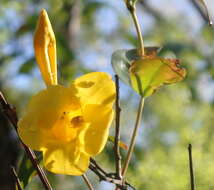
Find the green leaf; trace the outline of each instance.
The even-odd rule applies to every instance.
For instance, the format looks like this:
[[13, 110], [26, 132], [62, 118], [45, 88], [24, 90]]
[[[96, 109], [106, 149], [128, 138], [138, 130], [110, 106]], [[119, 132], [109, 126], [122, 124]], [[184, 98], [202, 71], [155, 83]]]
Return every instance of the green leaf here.
[[145, 97], [152, 95], [158, 88], [164, 84], [169, 84], [178, 82], [182, 80], [183, 80], [186, 75], [186, 71], [185, 69], [180, 67], [179, 62], [179, 60], [175, 59], [168, 59], [160, 58], [153, 56], [149, 56], [142, 59], [133, 62], [130, 68], [130, 76], [133, 89], [142, 96]]
[[19, 69], [19, 73], [25, 74], [30, 73], [33, 68], [35, 65], [34, 58], [32, 58], [28, 60], [24, 63], [23, 63]]
[[[137, 60], [141, 59], [137, 51], [137, 49], [125, 50], [127, 49], [121, 49], [123, 50], [119, 50], [115, 51], [112, 55], [111, 62], [113, 68], [115, 72], [123, 82], [129, 85], [131, 85], [131, 83], [129, 73], [129, 69], [131, 65], [132, 62]], [[155, 56], [160, 49], [160, 47], [146, 47], [145, 50], [146, 55], [151, 55]]]
[[34, 15], [29, 15], [26, 19], [26, 21], [17, 29], [15, 33], [16, 33], [16, 36], [19, 37], [26, 34], [27, 33], [29, 33], [29, 31], [34, 31], [36, 23], [36, 22], [38, 15], [36, 14], [32, 14]]
[[[128, 146], [122, 141], [119, 141], [119, 147], [123, 148], [124, 150], [128, 150]], [[114, 143], [115, 139], [115, 137], [113, 136], [109, 136], [108, 139], [108, 141]]]
[[24, 154], [20, 164], [19, 166], [18, 175], [20, 180], [23, 187], [24, 189], [27, 186], [30, 181], [31, 181], [32, 177], [36, 175], [36, 172], [29, 159], [26, 155], [27, 154]]

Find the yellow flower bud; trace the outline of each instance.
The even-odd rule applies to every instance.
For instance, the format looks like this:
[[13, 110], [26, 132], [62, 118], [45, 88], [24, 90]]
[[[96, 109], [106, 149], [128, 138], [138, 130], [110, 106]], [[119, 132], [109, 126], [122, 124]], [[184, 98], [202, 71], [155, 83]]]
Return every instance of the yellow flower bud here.
[[47, 86], [52, 85], [56, 85], [57, 83], [57, 74], [56, 53], [56, 42], [54, 33], [47, 13], [45, 9], [43, 9], [40, 13], [39, 19], [37, 25], [37, 26], [34, 37], [34, 44], [35, 56], [41, 73], [44, 81]]

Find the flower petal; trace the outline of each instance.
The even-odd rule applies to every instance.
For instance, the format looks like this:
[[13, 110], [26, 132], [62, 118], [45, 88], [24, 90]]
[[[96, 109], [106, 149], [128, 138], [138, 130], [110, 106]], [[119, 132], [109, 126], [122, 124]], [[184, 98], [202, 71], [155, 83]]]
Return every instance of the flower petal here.
[[49, 146], [48, 149], [44, 150], [43, 152], [44, 160], [44, 164], [45, 168], [51, 172], [59, 174], [74, 175], [82, 175], [88, 169], [89, 163], [89, 159], [90, 157], [86, 154], [79, 151], [77, 146], [72, 142], [73, 143], [65, 144], [56, 144], [53, 146]]
[[31, 99], [24, 115], [18, 122], [18, 132], [23, 142], [31, 148], [35, 150], [40, 150], [52, 141], [56, 141], [55, 136], [51, 133], [51, 129], [54, 125], [60, 116], [63, 111], [70, 110], [76, 110], [80, 109], [79, 101], [75, 96], [75, 92], [72, 91], [72, 89], [63, 87], [64, 86], [55, 85], [57, 86], [51, 86], [46, 89], [41, 91]]
[[87, 105], [83, 111], [84, 118], [86, 122], [90, 123], [90, 124], [87, 131], [86, 131], [84, 140], [85, 152], [92, 156], [93, 156], [101, 152], [105, 145], [107, 141], [109, 133], [109, 128], [113, 119], [113, 110], [109, 106], [97, 105]]
[[25, 120], [21, 120], [20, 122], [19, 120], [19, 126], [18, 130], [19, 136], [23, 142], [25, 144], [34, 150], [40, 151], [46, 146], [47, 142], [48, 144], [52, 142], [50, 141], [53, 141], [52, 137], [47, 130], [35, 130], [29, 126], [29, 128], [27, 128], [27, 126], [25, 122]]
[[78, 92], [78, 94], [80, 98], [83, 105], [90, 104], [99, 104], [108, 105], [106, 104], [112, 105], [113, 102], [115, 98], [115, 87], [114, 83], [109, 75], [103, 72], [93, 72], [82, 76], [78, 78], [74, 81], [74, 84]]

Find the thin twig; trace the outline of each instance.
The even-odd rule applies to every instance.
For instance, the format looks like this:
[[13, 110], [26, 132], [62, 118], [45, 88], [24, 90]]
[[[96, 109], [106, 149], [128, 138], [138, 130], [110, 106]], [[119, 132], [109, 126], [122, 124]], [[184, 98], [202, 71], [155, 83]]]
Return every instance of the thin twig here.
[[189, 160], [189, 164], [190, 176], [191, 186], [191, 190], [195, 190], [194, 174], [193, 164], [192, 155], [192, 146], [190, 143], [188, 146]]
[[94, 167], [98, 169], [103, 175], [108, 175], [108, 173], [103, 170], [97, 163], [93, 158], [90, 158], [90, 163], [94, 165]]
[[[41, 168], [39, 164], [36, 156], [34, 152], [28, 147], [20, 140], [23, 147], [28, 157], [31, 161], [32, 164], [36, 170], [40, 179], [44, 186], [46, 190], [52, 190], [52, 188], [49, 182], [45, 173], [42, 168]], [[2, 113], [6, 116], [6, 117], [12, 124], [15, 130], [17, 131], [17, 123], [18, 121], [16, 112], [14, 108], [12, 108], [10, 104], [8, 104], [5, 98], [2, 93], [1, 91], [0, 93], [0, 103], [2, 107], [3, 111]]]
[[142, 96], [141, 98], [138, 109], [136, 121], [135, 126], [133, 131], [131, 140], [128, 151], [127, 155], [123, 168], [122, 173], [122, 175], [124, 178], [127, 171], [131, 158], [134, 148], [135, 143], [138, 130], [140, 126], [140, 123], [142, 115], [144, 104], [144, 99]]
[[199, 1], [194, 0], [189, 0], [196, 9], [206, 23], [207, 23], [211, 26], [213, 24], [211, 18], [209, 14], [209, 12], [206, 5], [204, 1], [200, 1], [201, 2], [204, 7], [206, 11], [206, 12], [203, 11], [201, 7], [200, 7], [198, 3]]
[[96, 162], [96, 161], [91, 158], [90, 161], [89, 169], [93, 172], [98, 176], [100, 181], [104, 181], [115, 184], [117, 186], [122, 190], [126, 190], [129, 187], [133, 189], [134, 190], [136, 189], [130, 184], [126, 181], [124, 181], [121, 179], [119, 179], [115, 178], [115, 175], [111, 173], [108, 173], [101, 168]]
[[122, 178], [121, 173], [121, 159], [119, 143], [120, 139], [120, 113], [121, 111], [119, 99], [119, 78], [116, 74], [115, 76], [116, 92], [116, 119], [115, 119], [116, 121], [115, 132], [114, 147], [115, 159], [116, 175], [118, 179], [120, 179]]
[[15, 168], [12, 166], [11, 167], [11, 171], [13, 176], [16, 183], [16, 185], [18, 189], [19, 190], [23, 190], [21, 186], [21, 183], [16, 172]]
[[89, 189], [90, 190], [94, 190], [94, 189], [91, 184], [89, 180], [86, 175], [87, 174], [83, 174], [82, 177], [84, 180]]
[[151, 6], [150, 5], [148, 2], [148, 0], [139, 0], [139, 5], [143, 8], [150, 14], [159, 22], [164, 21], [165, 19], [156, 9]]
[[116, 185], [120, 185], [121, 187], [123, 183], [122, 180], [115, 179], [111, 177], [109, 177], [105, 175], [104, 175], [98, 170], [97, 169], [95, 166], [91, 165], [89, 165], [89, 169], [92, 171], [98, 176], [100, 181], [104, 181], [115, 184]]

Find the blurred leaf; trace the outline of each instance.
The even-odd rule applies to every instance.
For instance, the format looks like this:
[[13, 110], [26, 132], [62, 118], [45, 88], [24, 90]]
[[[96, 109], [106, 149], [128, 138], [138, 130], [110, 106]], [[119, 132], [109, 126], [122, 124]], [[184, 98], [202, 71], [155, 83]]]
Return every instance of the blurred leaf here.
[[22, 65], [19, 70], [19, 73], [25, 74], [30, 73], [35, 65], [34, 58], [31, 58], [24, 63]]
[[83, 13], [84, 13], [83, 17], [84, 23], [91, 25], [93, 24], [94, 20], [94, 18], [93, 17], [97, 10], [101, 8], [105, 5], [107, 5], [106, 3], [98, 1], [84, 1], [84, 6]]
[[149, 56], [142, 59], [133, 62], [130, 68], [130, 76], [133, 89], [142, 96], [145, 97], [152, 95], [158, 88], [164, 84], [169, 84], [178, 82], [182, 80], [186, 75], [186, 70], [182, 68], [180, 68], [179, 61], [180, 60], [174, 59], [168, 59], [160, 58], [152, 56]]
[[36, 23], [36, 22], [38, 15], [34, 14], [36, 15], [30, 15], [27, 19], [19, 28], [16, 32], [16, 36], [18, 37], [27, 33], [27, 32], [34, 31]]
[[20, 164], [18, 174], [20, 180], [23, 186], [23, 188], [25, 188], [31, 180], [34, 175], [36, 175], [36, 172], [30, 161], [26, 155], [25, 153], [23, 157], [23, 158]]
[[[125, 150], [128, 150], [128, 146], [122, 141], [119, 141], [119, 146]], [[108, 139], [108, 141], [114, 143], [115, 141], [115, 137], [113, 136], [109, 136]]]

